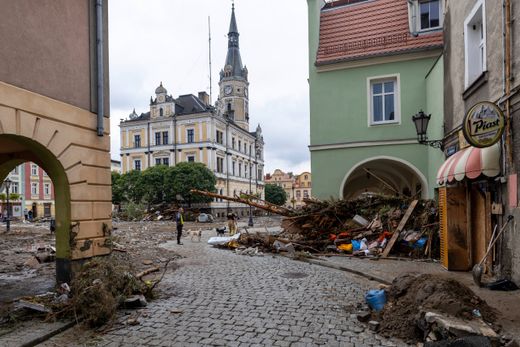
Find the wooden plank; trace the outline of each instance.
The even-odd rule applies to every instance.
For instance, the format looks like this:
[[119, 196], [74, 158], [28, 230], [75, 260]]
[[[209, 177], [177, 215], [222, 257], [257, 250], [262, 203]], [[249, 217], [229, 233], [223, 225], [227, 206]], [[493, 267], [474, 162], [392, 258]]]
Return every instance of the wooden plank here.
[[447, 217], [447, 187], [440, 187], [438, 193], [439, 191], [439, 213], [440, 229], [439, 227], [440, 235], [440, 257], [442, 266], [446, 269], [448, 269], [448, 236], [447, 232], [448, 228]]
[[398, 238], [400, 233], [404, 228], [413, 211], [417, 205], [418, 204], [418, 200], [413, 200], [402, 219], [401, 220], [398, 226], [387, 245], [382, 255], [383, 257], [387, 257]]

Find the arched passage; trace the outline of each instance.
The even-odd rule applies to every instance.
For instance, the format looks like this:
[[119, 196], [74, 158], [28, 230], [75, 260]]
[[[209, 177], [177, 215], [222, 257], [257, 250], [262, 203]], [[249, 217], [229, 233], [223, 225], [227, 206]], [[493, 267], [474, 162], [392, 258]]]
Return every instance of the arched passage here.
[[12, 135], [0, 135], [0, 179], [2, 183], [7, 176], [15, 167], [24, 162], [29, 161], [36, 163], [49, 175], [53, 182], [55, 191], [56, 229], [56, 273], [58, 282], [69, 281], [71, 252], [70, 246], [71, 234], [71, 211], [69, 182], [65, 171], [58, 159], [47, 149], [37, 142], [31, 139], [22, 136]]
[[371, 193], [391, 195], [401, 194], [407, 196], [413, 196], [426, 198], [428, 194], [428, 186], [426, 178], [417, 168], [407, 161], [398, 158], [385, 156], [379, 156], [366, 159], [356, 164], [344, 177], [340, 190], [340, 196], [346, 199], [350, 199], [358, 197], [363, 194]]
[[0, 178], [3, 179], [16, 165], [26, 161], [32, 161], [45, 170], [54, 183], [57, 221], [57, 256], [56, 269], [58, 282], [68, 281], [71, 275], [84, 259], [111, 253], [110, 233], [111, 229], [111, 192], [109, 118], [104, 119], [105, 136], [98, 136], [96, 114], [86, 110], [19, 88], [0, 82]]

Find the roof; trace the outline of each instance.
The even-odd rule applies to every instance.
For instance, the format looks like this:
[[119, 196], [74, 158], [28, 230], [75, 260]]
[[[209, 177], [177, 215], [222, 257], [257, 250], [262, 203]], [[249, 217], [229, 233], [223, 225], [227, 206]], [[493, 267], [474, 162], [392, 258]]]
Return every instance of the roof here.
[[415, 37], [410, 33], [408, 17], [408, 7], [407, 0], [374, 0], [370, 1], [352, 0], [339, 0], [328, 4], [322, 10], [320, 16], [320, 23], [319, 44], [316, 61], [316, 65], [323, 65], [342, 61], [363, 59], [376, 56], [388, 55], [440, 48], [443, 44], [443, 35], [442, 30], [421, 33]]

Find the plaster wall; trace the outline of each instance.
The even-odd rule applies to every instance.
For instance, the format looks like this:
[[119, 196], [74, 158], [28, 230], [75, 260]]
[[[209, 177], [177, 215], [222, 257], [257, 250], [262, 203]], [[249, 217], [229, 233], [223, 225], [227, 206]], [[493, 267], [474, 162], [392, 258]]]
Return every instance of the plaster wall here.
[[[95, 26], [95, 0], [67, 0], [0, 0], [0, 77], [1, 81], [50, 97], [93, 112], [97, 111], [96, 83]], [[105, 79], [104, 84], [108, 87], [108, 30], [105, 30]], [[108, 88], [105, 88], [105, 109], [108, 116], [109, 105]], [[108, 25], [107, 8], [107, 1], [105, 1], [104, 18], [105, 29]]]

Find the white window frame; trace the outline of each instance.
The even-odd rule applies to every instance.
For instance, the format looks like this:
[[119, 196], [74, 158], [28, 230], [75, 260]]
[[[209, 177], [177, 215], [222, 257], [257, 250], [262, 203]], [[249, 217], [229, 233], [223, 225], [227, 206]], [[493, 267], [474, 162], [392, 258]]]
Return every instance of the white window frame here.
[[[467, 17], [465, 18], [464, 23], [464, 45], [465, 77], [465, 88], [467, 88], [483, 73], [487, 70], [487, 46], [486, 37], [487, 33], [486, 26], [486, 15], [485, 0], [478, 0]], [[481, 72], [474, 77], [470, 79], [469, 69], [470, 65], [469, 56], [469, 32], [468, 28], [475, 19], [479, 11], [481, 12], [482, 18], [482, 38], [479, 43], [479, 51], [483, 49], [482, 60]]]
[[[399, 125], [401, 124], [401, 107], [400, 78], [400, 74], [388, 74], [390, 75], [373, 76], [367, 78], [367, 98], [368, 120], [368, 127], [390, 124]], [[373, 102], [372, 87], [372, 83], [384, 82], [385, 81], [389, 81], [393, 79], [395, 83], [394, 90], [394, 120], [382, 121], [375, 122], [373, 119]]]
[[38, 176], [38, 165], [34, 164], [31, 164], [31, 176]]
[[[135, 159], [134, 158], [133, 163], [134, 170], [141, 171], [142, 171], [142, 161], [139, 159]], [[139, 169], [137, 169], [137, 167], [136, 163], [139, 162]]]
[[418, 0], [415, 5], [416, 27], [416, 31], [420, 33], [431, 31], [438, 30], [443, 27], [443, 0], [439, 0], [439, 26], [422, 29], [421, 26], [421, 3], [428, 2], [432, 1], [430, 0]]
[[44, 195], [48, 197], [49, 195], [50, 197], [51, 193], [50, 183], [44, 183]]
[[[38, 196], [39, 194], [39, 183], [35, 182], [31, 182], [31, 195], [34, 196]], [[35, 194], [33, 190], [34, 186], [36, 188], [36, 192]]]
[[11, 185], [10, 189], [10, 193], [18, 194], [19, 192], [19, 183], [17, 182], [12, 182]]
[[[195, 140], [195, 129], [193, 128], [187, 128], [186, 131], [186, 143], [193, 143], [197, 142]], [[193, 133], [192, 142], [189, 141], [189, 131], [192, 131]]]

